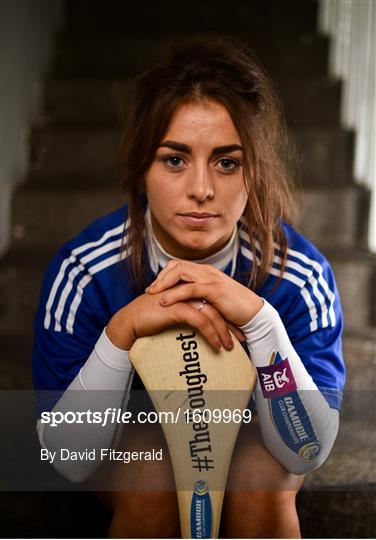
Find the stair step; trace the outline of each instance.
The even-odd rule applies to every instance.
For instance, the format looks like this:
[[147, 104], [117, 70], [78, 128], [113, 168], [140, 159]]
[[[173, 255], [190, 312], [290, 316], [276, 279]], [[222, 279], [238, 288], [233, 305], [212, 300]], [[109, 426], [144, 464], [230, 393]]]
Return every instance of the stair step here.
[[334, 250], [332, 249], [324, 251], [333, 268], [340, 293], [342, 306], [345, 314], [345, 326], [349, 331], [353, 328], [358, 330], [364, 328], [363, 334], [363, 338], [366, 339], [370, 337], [366, 331], [369, 324], [376, 324], [376, 255], [359, 249]]
[[374, 389], [376, 385], [376, 329], [372, 328], [373, 338], [365, 339], [344, 335], [343, 348], [347, 371], [347, 380], [340, 417], [340, 427], [338, 436], [331, 454], [322, 467], [308, 475], [304, 485], [308, 489], [319, 489], [324, 486], [338, 489], [356, 485], [362, 485], [376, 482], [376, 470], [374, 466], [374, 462], [376, 447], [376, 420], [375, 416], [376, 400]]
[[343, 340], [343, 353], [345, 358], [347, 370], [347, 378], [344, 403], [346, 404], [343, 415], [347, 414], [351, 416], [353, 412], [357, 414], [366, 413], [366, 418], [373, 417], [376, 422], [374, 410], [360, 411], [360, 403], [356, 400], [361, 393], [373, 393], [376, 385], [376, 327], [369, 327], [369, 333], [367, 337], [363, 337], [361, 333], [357, 335], [352, 335], [345, 332]]
[[[32, 314], [28, 305], [27, 312], [17, 335], [4, 334], [0, 334], [1, 352], [2, 360], [0, 364], [0, 391], [14, 389], [24, 390], [33, 389], [31, 353], [33, 344], [32, 323]], [[3, 291], [3, 278], [2, 271], [0, 268], [0, 287]], [[41, 289], [37, 277], [34, 281], [37, 288]], [[37, 295], [32, 291], [33, 299]], [[0, 319], [4, 313], [1, 311]], [[25, 285], [21, 289], [26, 290]]]
[[[199, 31], [228, 31], [229, 23], [229, 17], [228, 4], [222, 0], [207, 0], [203, 2], [193, 2], [179, 3], [164, 0], [157, 3], [147, 1], [141, 19], [138, 4], [118, 2], [94, 2], [80, 2], [68, 6], [66, 21], [66, 28], [69, 33], [94, 33], [123, 32], [130, 25], [133, 31], [142, 32], [156, 31], [165, 32], [176, 26], [177, 20], [180, 31], [192, 30]], [[282, 27], [287, 31], [296, 31], [296, 28], [311, 32], [316, 30], [317, 8], [316, 2], [297, 2], [285, 1], [283, 5], [277, 2], [265, 2], [258, 0], [238, 1], [231, 5], [231, 22], [239, 31], [248, 29], [253, 26], [274, 32]]]
[[[108, 185], [109, 180], [119, 176], [118, 167], [120, 152], [120, 131], [109, 128], [94, 129], [89, 127], [81, 127], [76, 125], [74, 129], [66, 127], [40, 127], [34, 129], [31, 138], [31, 160], [30, 175], [46, 181], [49, 185], [52, 179], [64, 177], [64, 184], [69, 185], [69, 178], [87, 178], [98, 183], [101, 178], [104, 185]], [[353, 133], [339, 128], [300, 128], [291, 131], [291, 137], [296, 142], [302, 177], [305, 183], [322, 185], [329, 180], [330, 185], [350, 184], [352, 176], [353, 148]]]
[[[363, 414], [353, 415], [351, 420], [346, 419], [346, 393], [343, 409], [341, 416], [339, 432], [330, 456], [320, 468], [308, 475], [305, 484], [308, 489], [319, 489], [323, 486], [339, 489], [344, 489], [354, 485], [362, 485], [376, 482], [376, 471], [374, 463], [376, 448], [376, 422], [373, 412], [372, 417], [365, 418]], [[370, 405], [375, 411], [376, 403], [375, 395], [369, 392], [368, 399], [361, 401], [362, 394], [358, 393], [358, 406], [364, 412]]]
[[29, 250], [15, 254], [5, 255], [0, 261], [0, 333], [3, 350], [2, 357], [0, 383], [1, 388], [13, 387], [18, 388], [30, 388], [31, 372], [18, 371], [19, 364], [15, 357], [14, 352], [22, 356], [30, 345], [33, 332], [33, 323], [38, 304], [42, 281], [48, 265], [47, 256], [43, 257], [39, 260], [38, 254]]
[[[5, 538], [107, 538], [111, 517], [105, 507], [92, 492], [61, 492], [0, 492], [0, 509], [2, 516], [2, 533]], [[302, 538], [373, 538], [376, 525], [376, 514], [375, 510], [376, 498], [375, 487], [370, 485], [345, 490], [335, 491], [331, 489], [315, 491], [301, 491], [298, 495], [297, 504], [302, 534]]]
[[111, 517], [105, 507], [93, 493], [88, 492], [74, 492], [71, 486], [68, 491], [52, 492], [0, 492], [0, 510], [2, 517], [2, 534], [4, 538], [106, 538], [110, 527]]
[[[162, 34], [149, 32], [143, 35], [132, 31], [125, 34], [118, 34], [77, 36], [65, 34], [61, 34], [51, 73], [69, 77], [127, 77], [150, 67], [160, 61], [168, 49], [174, 49], [186, 40], [197, 36], [197, 32], [174, 33], [166, 32]], [[270, 33], [257, 34], [251, 30], [244, 32], [221, 32], [222, 36], [245, 42], [254, 50], [271, 75], [280, 80], [301, 77], [325, 77], [327, 73], [328, 57], [328, 37], [315, 34], [275, 33], [272, 39]], [[204, 36], [217, 35], [205, 31]]]
[[[48, 125], [68, 126], [83, 125], [96, 127], [101, 126], [113, 127], [118, 125], [121, 118], [122, 105], [125, 98], [125, 89], [127, 85], [127, 80], [106, 79], [61, 79], [51, 78], [46, 81], [44, 107], [44, 118]], [[280, 90], [285, 107], [287, 120], [290, 125], [297, 127], [304, 126], [311, 127], [338, 126], [339, 122], [340, 91], [341, 85], [339, 81], [324, 79], [322, 80], [299, 80], [286, 82]]]
[[[42, 280], [52, 256], [52, 252], [36, 252], [30, 248], [12, 252], [0, 260], [0, 333], [12, 335], [22, 334], [29, 335], [33, 332], [33, 320], [37, 308]], [[375, 261], [365, 257], [354, 260], [336, 262], [332, 257], [330, 261], [334, 269], [337, 283], [341, 296], [345, 321], [345, 327], [353, 332], [371, 325], [375, 324], [375, 315], [373, 311], [373, 297], [370, 293], [370, 288], [375, 271]], [[64, 218], [59, 216], [58, 222], [64, 222]]]
[[341, 86], [341, 82], [330, 78], [320, 79], [312, 79], [306, 78], [302, 80], [281, 81], [279, 85], [279, 91], [281, 95], [285, 109], [287, 122], [292, 127], [307, 127], [315, 128], [334, 127], [339, 126], [340, 122]]
[[91, 178], [98, 183], [99, 177], [105, 187], [111, 179], [118, 177], [118, 159], [120, 144], [120, 132], [113, 129], [99, 129], [95, 130], [85, 129], [60, 129], [38, 128], [33, 131], [31, 143], [31, 154], [30, 175], [46, 179], [50, 186], [51, 178], [64, 178], [64, 185], [69, 185], [69, 176], [73, 179], [80, 177]]
[[300, 162], [301, 177], [304, 183], [332, 186], [347, 184], [351, 183], [353, 166], [354, 136], [353, 132], [344, 129], [311, 127], [304, 129], [296, 129], [291, 131], [292, 139], [295, 141], [298, 153], [297, 156]]
[[365, 226], [363, 222], [364, 211], [369, 193], [360, 186], [350, 186], [348, 187], [305, 187], [303, 195], [303, 203], [300, 214], [299, 227], [300, 232], [315, 244], [324, 249], [335, 246], [346, 248], [363, 245], [365, 234]]
[[49, 188], [37, 189], [26, 185], [14, 194], [13, 203], [13, 245], [16, 249], [20, 248], [55, 249], [77, 234], [96, 219], [121, 207], [125, 202], [125, 195], [115, 190], [101, 187], [69, 189], [61, 189]]
[[376, 490], [373, 484], [345, 488], [322, 488], [315, 490], [301, 491], [297, 498], [297, 506], [301, 528], [302, 538], [373, 538], [376, 525]]

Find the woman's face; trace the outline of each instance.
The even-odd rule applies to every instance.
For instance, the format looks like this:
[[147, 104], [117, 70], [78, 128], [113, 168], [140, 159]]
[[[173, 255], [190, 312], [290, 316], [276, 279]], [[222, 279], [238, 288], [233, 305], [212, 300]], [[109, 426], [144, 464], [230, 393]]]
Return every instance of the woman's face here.
[[243, 154], [239, 135], [226, 108], [214, 100], [182, 104], [175, 112], [165, 135], [156, 153], [154, 160], [145, 177], [147, 196], [151, 212], [153, 229], [157, 239], [167, 252], [176, 257], [186, 259], [200, 259], [208, 256], [222, 248], [230, 237], [236, 223], [242, 214], [247, 201], [247, 197], [242, 166]]

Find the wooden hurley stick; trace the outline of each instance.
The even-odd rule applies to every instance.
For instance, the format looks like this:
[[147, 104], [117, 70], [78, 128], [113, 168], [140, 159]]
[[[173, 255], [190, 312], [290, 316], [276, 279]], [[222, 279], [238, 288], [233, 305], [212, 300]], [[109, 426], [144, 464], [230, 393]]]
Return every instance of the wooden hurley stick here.
[[233, 335], [234, 347], [231, 352], [222, 348], [218, 351], [214, 350], [198, 332], [186, 326], [169, 328], [160, 334], [138, 339], [130, 350], [130, 358], [150, 395], [156, 411], [172, 411], [175, 422], [161, 422], [172, 461], [178, 498], [181, 529], [183, 538], [217, 538], [225, 487], [232, 453], [241, 423], [243, 411], [247, 408], [256, 379], [255, 369], [237, 339]]

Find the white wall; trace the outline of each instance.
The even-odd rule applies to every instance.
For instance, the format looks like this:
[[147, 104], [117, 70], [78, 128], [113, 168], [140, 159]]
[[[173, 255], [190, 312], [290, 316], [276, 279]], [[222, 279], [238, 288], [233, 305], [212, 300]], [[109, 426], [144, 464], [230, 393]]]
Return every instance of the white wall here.
[[372, 191], [371, 210], [369, 230], [369, 248], [376, 252], [376, 98], [376, 0], [320, 0], [319, 29], [331, 37], [330, 64], [330, 73], [344, 81], [341, 108], [341, 118], [344, 126], [355, 129], [356, 135], [356, 142], [354, 166], [354, 176], [357, 182], [365, 185]]
[[54, 34], [62, 21], [62, 0], [0, 0], [0, 256], [8, 248], [10, 240], [10, 203], [13, 190], [24, 179], [28, 164], [28, 138], [30, 127], [37, 118], [41, 103], [42, 77], [48, 66], [52, 49]]

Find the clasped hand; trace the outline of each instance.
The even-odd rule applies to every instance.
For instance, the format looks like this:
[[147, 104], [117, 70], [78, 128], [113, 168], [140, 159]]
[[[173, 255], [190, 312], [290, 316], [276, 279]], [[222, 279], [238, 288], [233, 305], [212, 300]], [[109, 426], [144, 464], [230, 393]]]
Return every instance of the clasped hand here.
[[205, 265], [189, 261], [174, 261], [169, 262], [149, 287], [144, 291], [149, 294], [163, 293], [159, 301], [161, 306], [166, 307], [179, 302], [190, 302], [205, 299], [207, 303], [202, 310], [203, 314], [214, 316], [214, 310], [224, 318], [235, 335], [241, 340], [243, 335], [238, 327], [245, 325], [259, 312], [263, 305], [261, 297], [211, 265]]

